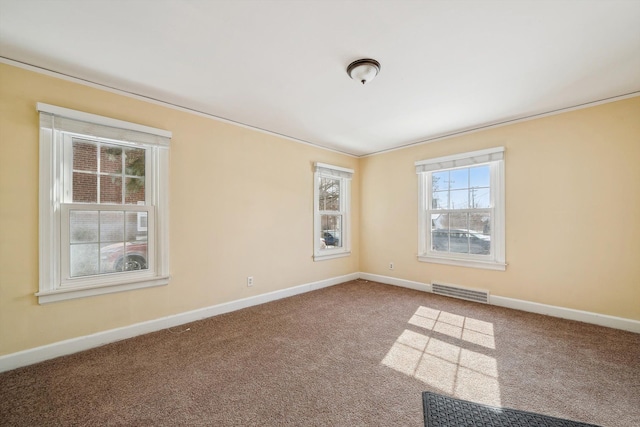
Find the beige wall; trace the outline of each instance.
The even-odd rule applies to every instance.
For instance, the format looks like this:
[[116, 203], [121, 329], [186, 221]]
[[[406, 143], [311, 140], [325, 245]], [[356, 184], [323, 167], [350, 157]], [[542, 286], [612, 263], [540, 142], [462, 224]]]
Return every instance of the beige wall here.
[[[9, 66], [0, 64], [0, 355], [319, 280], [361, 271], [428, 283], [432, 280], [489, 289], [492, 294], [640, 320], [640, 113], [640, 97], [489, 130], [362, 159], [342, 155], [248, 129]], [[173, 131], [170, 166], [170, 241], [172, 282], [167, 286], [42, 305], [33, 294], [38, 290], [38, 130], [37, 101]], [[413, 161], [496, 146], [506, 146], [507, 272], [497, 272], [417, 262], [417, 181]], [[315, 160], [355, 169], [352, 210], [353, 253], [350, 257], [320, 262], [312, 262], [312, 164]], [[245, 286], [248, 275], [255, 276], [254, 288]], [[396, 263], [394, 272], [387, 270], [389, 261]]]
[[[361, 271], [427, 283], [437, 281], [485, 289], [496, 295], [621, 317], [640, 320], [640, 96], [630, 99], [496, 128], [361, 159]], [[506, 272], [501, 272], [417, 262], [417, 179], [414, 161], [497, 146], [505, 146], [506, 196]], [[395, 262], [395, 271], [388, 271], [389, 262]]]
[[[358, 159], [305, 145], [259, 132], [5, 65], [0, 65], [0, 355], [182, 312], [355, 272], [359, 269], [359, 178]], [[173, 131], [170, 161], [170, 265], [172, 280], [168, 286], [40, 305], [34, 295], [38, 287], [38, 125], [37, 101]], [[353, 184], [352, 224], [354, 232], [351, 257], [313, 263], [313, 178], [312, 165], [315, 160], [355, 169]], [[246, 286], [246, 276], [254, 276], [255, 284], [251, 289]]]

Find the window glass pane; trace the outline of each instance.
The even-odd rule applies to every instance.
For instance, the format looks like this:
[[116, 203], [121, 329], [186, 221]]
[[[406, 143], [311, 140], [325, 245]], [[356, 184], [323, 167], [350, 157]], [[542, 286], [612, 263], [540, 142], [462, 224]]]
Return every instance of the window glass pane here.
[[475, 254], [486, 255], [490, 254], [491, 236], [473, 232], [469, 232], [469, 242], [470, 252], [468, 253]]
[[469, 187], [469, 169], [465, 168], [466, 169], [459, 169], [450, 171], [449, 182], [449, 188], [453, 190], [454, 189], [465, 189]]
[[432, 200], [432, 209], [449, 209], [449, 193], [446, 189], [445, 191], [438, 191], [433, 193]]
[[72, 145], [73, 153], [73, 170], [77, 170], [97, 172], [97, 145], [91, 142], [77, 139], [73, 139]]
[[490, 187], [490, 165], [483, 165], [485, 166], [480, 166], [469, 169], [470, 175], [470, 187]]
[[142, 230], [139, 226], [139, 217], [142, 216], [146, 219], [144, 221], [146, 225], [147, 212], [126, 212], [126, 219], [125, 223], [126, 237], [124, 268], [126, 271], [148, 269], [147, 233], [146, 229]]
[[100, 150], [100, 172], [105, 173], [122, 173], [122, 147], [114, 145], [102, 144]]
[[73, 157], [73, 193], [71, 197], [74, 202], [85, 203], [98, 203], [98, 179], [97, 175], [98, 169], [98, 147], [96, 143], [79, 139], [73, 139], [72, 143]]
[[[117, 215], [108, 215], [109, 219], [119, 220], [122, 231], [120, 235], [120, 239], [125, 238], [125, 241], [105, 242], [101, 242], [100, 257], [100, 273], [109, 273], [148, 269], [148, 257], [147, 234], [146, 230], [140, 231], [138, 226], [139, 216], [144, 216], [146, 225], [147, 212], [104, 212], [103, 210], [102, 214], [119, 214]], [[110, 235], [115, 236], [115, 231]]]
[[118, 242], [116, 243], [104, 243], [100, 245], [100, 273], [111, 273], [124, 271], [124, 242]]
[[126, 178], [126, 185], [125, 204], [139, 204], [138, 202], [145, 202], [145, 183], [144, 178]]
[[343, 243], [342, 238], [342, 215], [321, 215], [321, 233], [320, 237], [321, 241], [321, 249], [327, 249], [342, 247]]
[[[138, 204], [145, 201], [145, 149], [133, 148], [126, 148], [113, 144], [103, 144], [74, 138], [73, 143], [74, 161], [73, 184], [73, 202], [120, 204]], [[125, 185], [123, 202], [123, 178]], [[122, 169], [124, 161], [125, 170]], [[125, 173], [130, 176], [125, 178]], [[98, 151], [100, 156], [98, 163]]]
[[454, 190], [450, 191], [450, 209], [467, 209], [469, 206], [469, 192], [468, 188], [463, 190]]
[[449, 225], [449, 214], [431, 214], [431, 250], [448, 252], [449, 248], [449, 237], [448, 233]]
[[142, 241], [126, 242], [125, 247], [125, 255], [123, 267], [125, 271], [140, 270], [148, 269], [148, 265], [147, 240]]
[[470, 208], [490, 208], [490, 169], [489, 165], [485, 165], [477, 167], [470, 168]]
[[486, 255], [490, 254], [491, 243], [490, 226], [491, 221], [490, 214], [486, 213], [462, 213], [458, 214], [431, 214], [431, 250], [446, 252]]
[[435, 192], [435, 191], [448, 190], [449, 172], [445, 171], [446, 172], [436, 172], [432, 173], [432, 191]]
[[97, 175], [93, 174], [78, 172], [73, 172], [73, 182], [72, 184], [73, 188], [72, 201], [79, 203], [97, 203]]
[[69, 212], [70, 243], [81, 243], [98, 242], [98, 211], [74, 211]]
[[124, 212], [120, 211], [100, 211], [100, 243], [111, 242], [122, 242], [124, 237]]
[[450, 214], [450, 227], [449, 231], [450, 245], [450, 252], [459, 253], [469, 253], [468, 224], [468, 214], [464, 213], [459, 214]]
[[145, 213], [141, 214], [139, 214], [138, 221], [138, 230], [147, 231], [147, 226], [148, 228], [147, 221], [148, 221], [147, 214]]
[[465, 213], [451, 213], [450, 216], [450, 230], [457, 229], [464, 230], [464, 231], [468, 230], [468, 218], [469, 214]]
[[483, 234], [490, 235], [491, 233], [491, 215], [488, 211], [487, 213], [471, 213], [469, 216], [469, 226], [471, 231]]
[[73, 277], [84, 276], [97, 274], [99, 270], [99, 252], [97, 243], [93, 244], [72, 244], [70, 247], [70, 276]]
[[457, 253], [469, 253], [469, 245], [468, 232], [464, 230], [460, 229], [450, 229], [450, 252]]
[[[148, 269], [147, 254], [147, 212], [105, 211], [78, 211], [74, 210], [69, 212], [70, 218], [70, 271], [71, 277], [135, 270]], [[139, 225], [144, 223], [144, 229]]]
[[147, 241], [147, 229], [142, 230], [138, 225], [139, 223], [139, 216], [144, 215], [146, 224], [146, 212], [126, 212], [125, 215], [126, 219], [125, 224], [125, 240], [129, 242], [134, 241]]
[[[489, 255], [491, 251], [491, 215], [487, 212], [480, 213], [466, 213], [430, 214], [430, 250], [441, 252]], [[486, 209], [491, 208], [490, 177], [490, 165], [485, 165], [468, 168], [451, 170], [432, 173], [432, 195], [431, 210], [444, 209], [454, 210], [461, 209]]]
[[470, 252], [470, 253], [486, 255], [490, 254], [491, 248], [491, 217], [489, 213], [473, 213], [469, 215]]
[[432, 214], [431, 217], [431, 228], [435, 230], [448, 230], [449, 228], [449, 214]]
[[142, 231], [146, 232], [147, 231], [148, 223], [148, 216], [147, 212], [139, 212], [137, 215], [137, 228], [139, 232]]
[[470, 188], [470, 208], [490, 208], [490, 188]]
[[125, 173], [128, 175], [141, 176], [145, 176], [145, 149], [126, 149], [125, 152], [126, 157], [125, 162]]
[[324, 211], [340, 211], [340, 179], [327, 178], [321, 177], [319, 185], [319, 210]]
[[121, 176], [113, 175], [101, 175], [100, 180], [100, 203], [122, 204], [122, 180]]

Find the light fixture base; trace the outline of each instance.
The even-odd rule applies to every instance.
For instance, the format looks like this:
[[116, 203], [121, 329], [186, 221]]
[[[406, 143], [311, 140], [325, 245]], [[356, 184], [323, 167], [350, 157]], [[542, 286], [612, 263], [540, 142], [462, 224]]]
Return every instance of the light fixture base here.
[[353, 62], [347, 67], [347, 74], [353, 79], [363, 84], [363, 85], [369, 82], [374, 79], [381, 69], [380, 63], [373, 59], [367, 58], [365, 59], [360, 59]]

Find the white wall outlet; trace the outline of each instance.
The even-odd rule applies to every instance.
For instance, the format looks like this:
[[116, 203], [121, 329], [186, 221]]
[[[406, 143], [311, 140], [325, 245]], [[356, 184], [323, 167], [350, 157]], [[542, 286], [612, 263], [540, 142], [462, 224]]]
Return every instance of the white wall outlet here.
[[247, 286], [249, 287], [253, 286], [253, 276], [248, 276], [247, 279]]
[[395, 263], [391, 262], [389, 264], [389, 270], [394, 270], [394, 264]]

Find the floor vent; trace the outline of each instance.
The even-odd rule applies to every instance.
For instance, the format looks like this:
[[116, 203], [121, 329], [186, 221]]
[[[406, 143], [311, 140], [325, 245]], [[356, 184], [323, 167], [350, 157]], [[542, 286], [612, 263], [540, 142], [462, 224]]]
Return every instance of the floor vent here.
[[436, 283], [432, 283], [432, 292], [436, 294], [477, 302], [488, 303], [489, 301], [489, 292], [484, 290], [471, 289], [455, 286]]

